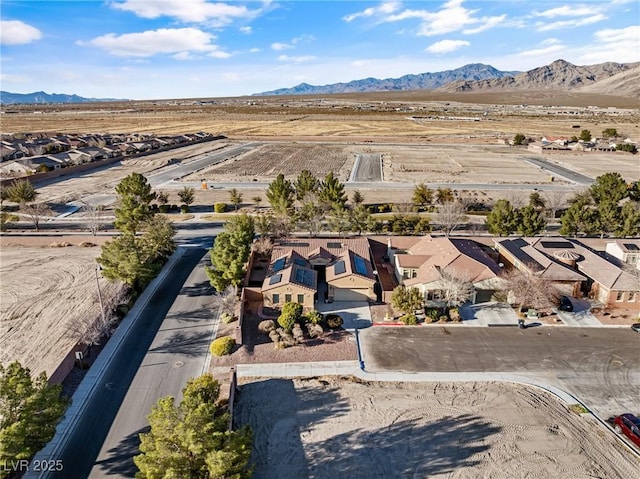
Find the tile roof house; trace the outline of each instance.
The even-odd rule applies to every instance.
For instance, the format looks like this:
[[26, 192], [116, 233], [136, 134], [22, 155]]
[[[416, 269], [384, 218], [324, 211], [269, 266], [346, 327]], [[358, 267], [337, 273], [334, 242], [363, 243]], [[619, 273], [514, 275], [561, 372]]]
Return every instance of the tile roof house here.
[[[574, 239], [562, 238], [521, 238], [519, 242], [511, 242], [511, 249], [520, 259], [530, 257], [529, 253], [536, 251], [555, 263], [567, 266], [575, 272], [582, 275], [587, 279], [582, 282], [581, 292], [608, 307], [639, 308], [640, 304], [640, 280], [638, 275], [630, 273], [620, 266], [606, 259], [604, 254], [600, 255], [594, 250]], [[502, 240], [498, 242], [504, 244]]]
[[314, 303], [318, 301], [321, 292], [327, 301], [375, 301], [376, 297], [374, 290], [376, 279], [370, 257], [368, 242], [366, 238], [348, 239], [326, 238], [286, 238], [275, 243], [272, 251], [271, 260], [261, 289], [264, 306], [277, 308], [286, 302], [298, 302], [307, 310], [314, 309]]
[[612, 257], [618, 260], [619, 263], [624, 263], [632, 266], [635, 265], [636, 269], [640, 269], [640, 239], [626, 239], [622, 240], [618, 240], [606, 243], [605, 252]]
[[392, 237], [388, 239], [387, 255], [394, 269], [398, 282], [405, 285], [419, 288], [428, 303], [439, 305], [446, 296], [448, 286], [445, 278], [449, 275], [473, 284], [473, 295], [470, 299], [473, 303], [489, 301], [494, 292], [503, 288], [505, 282], [499, 277], [501, 270], [498, 264], [473, 241], [466, 239], [424, 236], [425, 237]]

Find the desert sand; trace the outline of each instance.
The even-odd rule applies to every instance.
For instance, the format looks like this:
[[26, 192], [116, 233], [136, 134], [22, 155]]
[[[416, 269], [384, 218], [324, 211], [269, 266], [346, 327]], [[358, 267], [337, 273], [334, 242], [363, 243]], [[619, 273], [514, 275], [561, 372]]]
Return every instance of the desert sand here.
[[245, 379], [241, 385], [235, 418], [237, 426], [248, 424], [253, 428], [255, 440], [252, 458], [255, 465], [254, 478], [389, 478], [396, 477], [419, 478], [580, 478], [584, 477], [621, 478], [635, 477], [640, 469], [640, 460], [626, 449], [617, 439], [590, 415], [573, 413], [566, 405], [545, 392], [526, 386], [497, 383], [367, 383], [354, 379], [325, 377], [302, 379]]

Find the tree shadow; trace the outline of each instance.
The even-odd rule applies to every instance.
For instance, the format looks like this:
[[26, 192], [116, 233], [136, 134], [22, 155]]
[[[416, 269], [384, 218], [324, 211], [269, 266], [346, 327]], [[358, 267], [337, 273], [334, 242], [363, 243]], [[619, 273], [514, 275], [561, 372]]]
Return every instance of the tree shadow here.
[[238, 400], [234, 414], [234, 424], [237, 428], [248, 424], [254, 432], [254, 441], [251, 459], [254, 466], [253, 478], [296, 478], [311, 477], [301, 439], [301, 432], [308, 420], [306, 414], [312, 413], [316, 424], [328, 419], [341, 416], [348, 411], [348, 402], [338, 394], [338, 388], [332, 387], [321, 388], [315, 387], [303, 387], [296, 390], [293, 381], [288, 379], [268, 379], [242, 385], [237, 396]]
[[193, 284], [189, 286], [183, 286], [180, 291], [178, 295], [185, 296], [193, 297], [202, 296], [213, 296], [215, 290], [207, 280], [201, 282]]
[[180, 322], [199, 322], [203, 320], [212, 320], [215, 315], [208, 306], [204, 306], [198, 309], [185, 311], [177, 311], [169, 313], [166, 317], [169, 319], [174, 319]]
[[170, 336], [162, 345], [149, 349], [149, 352], [156, 353], [163, 353], [180, 354], [191, 357], [196, 357], [202, 355], [207, 350], [210, 340], [211, 332], [207, 330], [198, 332], [188, 333], [181, 331], [177, 331]]
[[134, 477], [138, 470], [133, 461], [133, 457], [139, 454], [140, 439], [139, 436], [142, 433], [148, 433], [151, 427], [147, 426], [130, 434], [120, 441], [118, 445], [108, 450], [106, 458], [95, 463], [106, 475], [116, 475], [120, 477]]
[[[487, 443], [486, 439], [500, 432], [502, 427], [489, 423], [478, 417], [462, 413], [460, 416], [450, 416], [431, 421], [425, 424], [419, 424], [413, 420], [402, 420], [387, 426], [371, 430], [360, 428], [306, 446], [309, 471], [312, 477], [322, 478], [331, 477], [370, 478], [372, 471], [376, 471], [380, 477], [428, 477], [451, 474], [462, 469], [471, 469], [482, 461], [472, 457], [488, 450], [491, 446]], [[330, 456], [330, 462], [323, 459]]]

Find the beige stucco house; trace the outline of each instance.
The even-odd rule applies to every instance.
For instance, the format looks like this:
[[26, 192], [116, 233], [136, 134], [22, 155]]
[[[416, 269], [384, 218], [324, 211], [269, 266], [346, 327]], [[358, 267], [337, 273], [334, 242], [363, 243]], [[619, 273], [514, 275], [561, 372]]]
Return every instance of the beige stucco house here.
[[314, 310], [316, 301], [376, 301], [376, 295], [374, 287], [377, 281], [370, 258], [369, 244], [366, 238], [351, 238], [347, 239], [329, 238], [296, 238], [279, 239], [274, 245], [269, 265], [261, 289], [263, 306], [273, 308], [280, 308], [285, 302], [296, 302], [302, 304], [305, 310]]

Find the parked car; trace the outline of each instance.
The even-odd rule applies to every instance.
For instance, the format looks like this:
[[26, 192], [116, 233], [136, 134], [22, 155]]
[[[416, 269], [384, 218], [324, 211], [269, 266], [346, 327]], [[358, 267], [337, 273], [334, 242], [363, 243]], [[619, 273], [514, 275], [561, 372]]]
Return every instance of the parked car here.
[[632, 414], [627, 413], [616, 417], [614, 420], [614, 428], [617, 433], [626, 435], [635, 445], [640, 446], [640, 419]]
[[631, 329], [636, 332], [640, 333], [640, 323], [634, 323], [633, 325], [632, 323]]
[[560, 300], [559, 308], [558, 309], [562, 311], [572, 312], [574, 308], [573, 309], [573, 304], [571, 300], [568, 296], [562, 296]]

